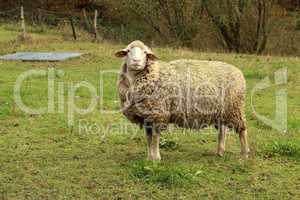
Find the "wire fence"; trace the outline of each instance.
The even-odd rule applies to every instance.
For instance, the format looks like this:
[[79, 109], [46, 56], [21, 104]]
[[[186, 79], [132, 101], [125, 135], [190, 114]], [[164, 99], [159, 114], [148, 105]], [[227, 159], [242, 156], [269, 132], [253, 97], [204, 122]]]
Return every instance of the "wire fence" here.
[[64, 34], [66, 33], [72, 35], [71, 37], [76, 40], [80, 35], [88, 35], [92, 36], [93, 40], [97, 42], [102, 40], [102, 35], [99, 34], [100, 29], [99, 24], [98, 10], [95, 10], [93, 14], [82, 9], [82, 15], [70, 12], [48, 11], [49, 10], [27, 8], [21, 7], [17, 8], [3, 11], [0, 11], [0, 24], [5, 24], [3, 25], [11, 24], [15, 25], [15, 29], [24, 33], [24, 38], [27, 33], [42, 32], [46, 31], [49, 27], [51, 28], [56, 27], [55, 31], [59, 31], [60, 34]]

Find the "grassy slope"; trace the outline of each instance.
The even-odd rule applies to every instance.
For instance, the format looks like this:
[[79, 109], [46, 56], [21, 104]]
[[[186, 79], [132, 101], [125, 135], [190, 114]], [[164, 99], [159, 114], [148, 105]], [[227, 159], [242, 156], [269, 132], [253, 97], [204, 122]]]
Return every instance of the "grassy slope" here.
[[[300, 104], [299, 59], [295, 58], [263, 57], [228, 54], [212, 54], [160, 48], [154, 49], [162, 60], [170, 60], [178, 58], [208, 59], [224, 61], [238, 66], [244, 73], [247, 80], [249, 94], [254, 85], [268, 75], [274, 83], [274, 72], [283, 67], [288, 67], [288, 133], [284, 134], [270, 128], [258, 121], [252, 114], [249, 95], [247, 99], [247, 116], [252, 154], [248, 161], [239, 161], [239, 144], [236, 135], [230, 134], [227, 140], [227, 152], [224, 158], [215, 157], [216, 143], [216, 135], [213, 129], [204, 130], [201, 135], [195, 132], [183, 134], [181, 130], [173, 130], [171, 134], [164, 134], [162, 154], [163, 160], [161, 164], [154, 164], [144, 161], [146, 148], [143, 132], [136, 127], [130, 126], [121, 114], [104, 114], [97, 110], [85, 116], [77, 115], [73, 129], [67, 128], [67, 108], [63, 114], [50, 114], [29, 116], [16, 107], [13, 100], [13, 87], [17, 78], [21, 73], [30, 69], [46, 69], [50, 67], [64, 71], [64, 76], [56, 75], [56, 83], [64, 81], [67, 90], [67, 84], [86, 80], [99, 88], [100, 70], [118, 70], [121, 61], [112, 57], [114, 51], [122, 47], [117, 45], [67, 41], [57, 36], [33, 35], [32, 41], [21, 44], [13, 40], [18, 33], [1, 28], [0, 29], [0, 54], [17, 51], [79, 51], [85, 53], [82, 58], [60, 63], [0, 62], [0, 199], [152, 199], [267, 199], [300, 199], [300, 121]], [[40, 77], [33, 77], [22, 85], [22, 96], [26, 104], [37, 107], [47, 105], [47, 79]], [[255, 95], [254, 101], [258, 112], [274, 118], [274, 87]], [[117, 109], [119, 105], [116, 90], [116, 75], [107, 75], [104, 80], [104, 109]], [[86, 119], [90, 123], [96, 123], [102, 128], [95, 134], [79, 134], [78, 119]], [[89, 102], [89, 93], [83, 89], [78, 91], [76, 104], [85, 107]], [[127, 134], [119, 130], [120, 124], [127, 125]]]

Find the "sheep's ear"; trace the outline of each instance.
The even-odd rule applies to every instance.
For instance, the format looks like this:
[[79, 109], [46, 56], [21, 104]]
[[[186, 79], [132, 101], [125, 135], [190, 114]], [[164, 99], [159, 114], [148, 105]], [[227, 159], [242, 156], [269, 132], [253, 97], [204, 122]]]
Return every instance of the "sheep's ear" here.
[[147, 58], [154, 61], [159, 59], [158, 58], [155, 54], [154, 54], [150, 48], [146, 46], [146, 48]]
[[127, 56], [128, 52], [127, 49], [122, 49], [124, 50], [121, 50], [115, 53], [115, 56], [121, 58]]
[[158, 58], [155, 54], [151, 53], [147, 53], [147, 58], [154, 61], [157, 60], [158, 60]]

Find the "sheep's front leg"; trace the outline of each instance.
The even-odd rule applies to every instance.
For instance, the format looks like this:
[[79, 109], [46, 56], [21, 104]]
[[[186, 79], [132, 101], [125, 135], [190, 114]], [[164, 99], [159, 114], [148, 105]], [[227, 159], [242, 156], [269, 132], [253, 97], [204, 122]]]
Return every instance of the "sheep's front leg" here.
[[149, 160], [153, 160], [153, 156], [152, 141], [153, 128], [151, 124], [149, 124], [145, 123], [145, 127], [144, 125], [145, 131], [147, 142], [147, 151], [148, 151], [147, 155], [147, 159]]
[[152, 160], [159, 161], [161, 160], [160, 151], [159, 145], [160, 141], [160, 132], [156, 130], [152, 133], [152, 146], [151, 144], [152, 148], [153, 158]]
[[160, 131], [156, 129], [154, 125], [152, 123], [148, 123], [146, 122], [144, 127], [145, 127], [146, 136], [147, 140], [148, 148], [148, 160], [153, 160], [157, 161], [161, 160], [159, 145], [160, 141]]
[[221, 126], [217, 129], [219, 130], [218, 137], [218, 154], [219, 156], [223, 156], [225, 151], [226, 134], [227, 129], [225, 125], [219, 125]]

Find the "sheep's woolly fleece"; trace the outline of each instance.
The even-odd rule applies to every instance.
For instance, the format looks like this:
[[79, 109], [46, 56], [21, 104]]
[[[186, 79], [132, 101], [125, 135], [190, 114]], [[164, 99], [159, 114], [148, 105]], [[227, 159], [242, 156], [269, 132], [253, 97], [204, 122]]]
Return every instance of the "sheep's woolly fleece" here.
[[163, 62], [155, 62], [150, 64], [140, 73], [135, 78], [133, 84], [129, 85], [129, 81], [126, 80], [126, 75], [121, 73], [119, 84], [119, 93], [121, 100], [122, 110], [125, 116], [132, 122], [142, 126], [146, 121], [150, 121], [158, 125], [162, 129], [166, 129], [168, 124], [172, 123], [178, 126], [187, 128], [200, 129], [209, 125], [213, 125], [217, 126], [221, 123], [233, 128], [238, 132], [245, 130], [244, 104], [246, 85], [244, 77], [240, 70], [233, 66], [222, 62], [212, 61], [188, 60], [178, 60], [167, 63]]

